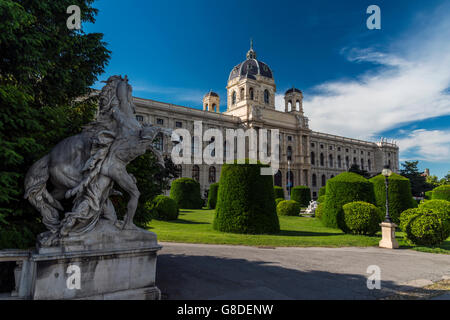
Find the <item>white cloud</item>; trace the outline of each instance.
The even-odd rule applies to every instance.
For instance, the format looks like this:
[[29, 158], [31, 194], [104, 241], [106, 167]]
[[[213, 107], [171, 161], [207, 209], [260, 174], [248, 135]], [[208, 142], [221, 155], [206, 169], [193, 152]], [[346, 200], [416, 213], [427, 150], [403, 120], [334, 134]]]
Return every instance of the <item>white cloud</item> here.
[[398, 139], [398, 144], [404, 155], [402, 158], [428, 161], [433, 162], [448, 162], [450, 158], [450, 130], [433, 130], [419, 129], [413, 131], [405, 138]]
[[[397, 127], [402, 124], [450, 114], [450, 95], [448, 89], [450, 85], [450, 30], [450, 16], [445, 19], [433, 19], [429, 17], [430, 22], [441, 21], [437, 24], [420, 33], [412, 32], [391, 45], [392, 49], [388, 52], [379, 52], [372, 48], [359, 49], [355, 48], [345, 48], [341, 51], [352, 62], [371, 62], [377, 64], [377, 68], [372, 69], [356, 78], [326, 82], [314, 88], [315, 94], [305, 95], [304, 107], [306, 115], [311, 118], [311, 126], [313, 130], [328, 132], [358, 138], [366, 138], [374, 136], [378, 133]], [[283, 95], [276, 95], [277, 110], [284, 110]]]

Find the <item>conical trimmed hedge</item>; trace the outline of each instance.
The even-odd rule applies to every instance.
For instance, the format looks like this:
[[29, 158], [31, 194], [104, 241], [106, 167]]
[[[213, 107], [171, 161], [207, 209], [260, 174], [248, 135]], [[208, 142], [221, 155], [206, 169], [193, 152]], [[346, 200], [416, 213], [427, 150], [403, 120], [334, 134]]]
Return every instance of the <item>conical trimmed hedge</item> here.
[[305, 186], [297, 186], [293, 188], [292, 189], [291, 196], [291, 200], [293, 200], [299, 203], [301, 207], [306, 207], [308, 206], [310, 201], [311, 201], [311, 191], [309, 187]]
[[349, 172], [344, 172], [328, 180], [326, 186], [326, 197], [323, 211], [323, 215], [321, 220], [326, 227], [339, 228], [345, 232], [349, 231], [345, 225], [343, 207], [345, 204], [356, 201], [362, 201], [374, 204], [375, 202], [373, 189], [373, 185], [365, 178], [355, 173]]
[[266, 234], [279, 232], [280, 228], [275, 204], [273, 184], [273, 177], [269, 175], [261, 175], [260, 169], [264, 166], [260, 164], [238, 164], [224, 164], [222, 168], [220, 179], [220, 185], [213, 227], [216, 230], [226, 232], [252, 234]]
[[200, 193], [200, 184], [195, 180], [191, 178], [180, 178], [173, 181], [171, 185], [170, 196], [177, 204], [179, 208], [188, 209], [201, 209], [203, 204]]
[[284, 194], [284, 190], [283, 188], [278, 186], [274, 186], [275, 199], [279, 198], [283, 198], [283, 199], [285, 198]]
[[[393, 173], [389, 178], [389, 187], [388, 191], [389, 203], [389, 211], [392, 221], [398, 225], [400, 222], [400, 216], [402, 212], [409, 208], [413, 208], [411, 188], [409, 179], [395, 173]], [[385, 177], [381, 174], [374, 177], [369, 180], [374, 186], [375, 203], [384, 213], [386, 209], [386, 198]]]

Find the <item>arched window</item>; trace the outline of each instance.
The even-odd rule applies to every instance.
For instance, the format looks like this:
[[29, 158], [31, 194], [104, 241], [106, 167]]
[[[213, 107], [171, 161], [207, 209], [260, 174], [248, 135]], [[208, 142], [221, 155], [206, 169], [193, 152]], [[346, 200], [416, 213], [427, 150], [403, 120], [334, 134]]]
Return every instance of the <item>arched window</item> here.
[[353, 164], [357, 164], [357, 160], [355, 156], [353, 159]]
[[346, 165], [347, 170], [350, 166], [349, 158], [347, 155], [345, 159]]
[[338, 162], [338, 167], [341, 168], [342, 166], [341, 156], [339, 154], [337, 158]]
[[298, 99], [296, 102], [296, 111], [300, 111], [300, 102]]
[[217, 112], [216, 108], [216, 104], [213, 104], [213, 111], [216, 112]]
[[254, 100], [254, 92], [253, 88], [250, 88], [249, 91], [250, 100]]
[[333, 160], [333, 156], [331, 153], [329, 156], [329, 167], [333, 167], [334, 165]]
[[240, 91], [240, 100], [244, 100], [245, 93], [245, 89], [243, 88], [241, 88]]
[[311, 152], [311, 157], [310, 155], [311, 160], [311, 164], [314, 165], [315, 165], [315, 153], [313, 152]]
[[292, 111], [292, 101], [288, 101], [288, 110], [289, 112]]
[[320, 165], [323, 166], [324, 166], [324, 156], [322, 152], [320, 155]]
[[215, 183], [216, 181], [216, 168], [212, 166], [212, 167], [209, 168], [209, 183]]
[[192, 178], [196, 180], [197, 181], [201, 180], [200, 179], [200, 170], [198, 165], [194, 165], [192, 169]]
[[156, 150], [163, 151], [164, 139], [163, 134], [160, 132], [155, 138], [153, 141], [153, 145]]
[[215, 137], [212, 137], [209, 143], [209, 144], [213, 144], [214, 142], [214, 148], [212, 149], [211, 153], [211, 157], [215, 157], [215, 145], [214, 141], [215, 143]]
[[264, 102], [267, 104], [269, 104], [269, 95], [270, 97], [269, 92], [267, 89], [264, 91]]
[[291, 161], [292, 159], [292, 148], [293, 147], [289, 146], [287, 148], [287, 160]]
[[361, 170], [364, 170], [364, 159], [361, 158]]
[[205, 104], [204, 109], [205, 110], [207, 111], [208, 109], [208, 104]]
[[274, 177], [274, 185], [277, 186], [281, 187], [282, 185], [282, 174], [280, 170], [278, 170]]
[[368, 159], [368, 171], [371, 171], [371, 161], [372, 160]]
[[315, 187], [317, 186], [317, 178], [316, 174], [313, 174], [312, 177], [312, 186]]
[[334, 178], [334, 175], [331, 175], [330, 178]]
[[233, 91], [232, 96], [232, 104], [233, 106], [236, 102], [236, 93], [237, 92]]
[[326, 176], [324, 175], [322, 175], [321, 181], [322, 179], [321, 183], [322, 181], [322, 186], [325, 186], [326, 184]]

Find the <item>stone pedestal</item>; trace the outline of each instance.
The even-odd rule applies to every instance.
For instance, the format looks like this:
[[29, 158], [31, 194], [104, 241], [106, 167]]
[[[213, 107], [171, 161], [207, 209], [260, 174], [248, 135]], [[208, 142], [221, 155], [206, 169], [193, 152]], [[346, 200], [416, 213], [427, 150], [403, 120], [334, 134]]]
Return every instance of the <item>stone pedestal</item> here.
[[90, 233], [77, 236], [70, 236], [63, 239], [58, 247], [38, 247], [36, 251], [31, 253], [29, 258], [21, 269], [22, 273], [21, 282], [19, 286], [22, 290], [18, 297], [36, 300], [83, 299], [117, 299], [121, 300], [126, 299], [139, 300], [160, 299], [160, 291], [155, 284], [157, 252], [161, 248], [157, 243], [156, 234], [142, 229], [128, 230], [119, 230], [110, 222], [106, 220], [100, 220], [96, 227]]
[[393, 223], [386, 222], [382, 222], [380, 225], [382, 229], [382, 239], [379, 243], [379, 247], [384, 248], [392, 249], [396, 249], [399, 248], [399, 244], [395, 238], [395, 232], [397, 225]]

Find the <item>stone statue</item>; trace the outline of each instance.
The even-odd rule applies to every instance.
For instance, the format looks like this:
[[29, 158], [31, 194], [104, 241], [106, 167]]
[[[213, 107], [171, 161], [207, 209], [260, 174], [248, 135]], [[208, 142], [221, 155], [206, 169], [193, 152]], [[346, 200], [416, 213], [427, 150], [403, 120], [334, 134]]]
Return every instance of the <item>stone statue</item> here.
[[304, 213], [305, 214], [314, 216], [318, 205], [317, 201], [311, 200], [307, 208]]
[[[112, 76], [107, 81], [100, 94], [98, 115], [95, 121], [87, 125], [80, 134], [66, 138], [60, 142], [45, 156], [32, 165], [25, 178], [25, 198], [41, 213], [43, 222], [49, 231], [39, 234], [38, 245], [50, 247], [59, 245], [61, 238], [76, 235], [83, 235], [92, 231], [100, 219], [107, 219], [119, 230], [136, 230], [133, 220], [140, 194], [135, 179], [126, 169], [127, 164], [150, 149], [157, 155], [159, 160], [163, 165], [162, 154], [152, 148], [153, 141], [158, 134], [171, 135], [172, 130], [141, 124], [135, 119], [135, 107], [132, 101], [132, 89], [126, 77]], [[113, 188], [115, 184], [119, 185], [130, 197], [127, 207], [127, 211], [123, 221], [118, 221], [110, 196], [120, 193]], [[61, 203], [65, 199], [73, 199], [71, 211], [66, 213]], [[54, 189], [50, 192], [46, 189], [49, 180]]]

